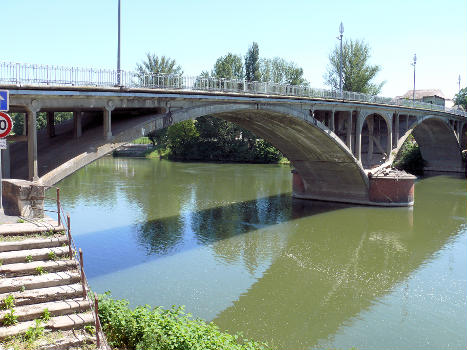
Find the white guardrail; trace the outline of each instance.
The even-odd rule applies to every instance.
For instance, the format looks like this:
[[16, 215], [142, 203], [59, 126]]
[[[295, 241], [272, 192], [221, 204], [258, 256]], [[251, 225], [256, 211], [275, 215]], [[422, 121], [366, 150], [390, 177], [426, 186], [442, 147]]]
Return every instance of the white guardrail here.
[[177, 75], [157, 74], [145, 74], [129, 71], [122, 71], [101, 69], [83, 68], [16, 63], [10, 62], [0, 62], [0, 84], [47, 86], [111, 87], [162, 89], [197, 91], [211, 91], [288, 96], [354, 101], [439, 111], [466, 117], [466, 112], [458, 109], [445, 108], [444, 106], [405, 99], [390, 98], [354, 92], [343, 91], [342, 97], [338, 91], [312, 88], [307, 86], [299, 86], [273, 83], [269, 82], [248, 82], [244, 80], [232, 80], [209, 77], [194, 77]]

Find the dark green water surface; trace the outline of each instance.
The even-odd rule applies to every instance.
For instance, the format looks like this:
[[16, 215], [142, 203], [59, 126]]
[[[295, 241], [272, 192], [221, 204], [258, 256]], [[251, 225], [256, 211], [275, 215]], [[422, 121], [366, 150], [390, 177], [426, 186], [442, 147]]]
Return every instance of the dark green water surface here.
[[446, 176], [425, 178], [416, 183], [414, 208], [375, 208], [291, 199], [291, 175], [289, 166], [191, 163], [179, 163], [157, 160], [104, 158], [82, 169], [59, 184], [64, 208], [71, 213], [73, 234], [77, 245], [84, 250], [85, 269], [92, 288], [98, 292], [111, 290], [114, 297], [128, 299], [132, 305], [147, 304], [157, 306], [186, 305], [186, 310], [195, 316], [214, 321], [223, 329], [242, 332], [248, 338], [265, 341], [279, 349], [357, 348], [362, 349], [465, 349], [467, 344], [467, 183], [465, 179]]

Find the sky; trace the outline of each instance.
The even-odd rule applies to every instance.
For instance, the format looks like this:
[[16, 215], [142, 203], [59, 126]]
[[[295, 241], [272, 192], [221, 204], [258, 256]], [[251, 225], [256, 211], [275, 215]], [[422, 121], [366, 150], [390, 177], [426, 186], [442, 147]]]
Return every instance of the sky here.
[[[461, 76], [461, 89], [467, 85], [467, 0], [393, 0], [389, 1], [371, 0], [289, 0], [285, 1], [243, 0], [228, 1], [218, 0], [121, 0], [121, 67], [125, 70], [134, 70], [137, 63], [141, 63], [148, 52], [173, 58], [181, 65], [185, 75], [194, 76], [205, 70], [211, 70], [217, 58], [230, 52], [244, 56], [253, 41], [258, 42], [261, 58], [281, 57], [304, 68], [304, 76], [314, 88], [327, 88], [323, 76], [329, 61], [329, 54], [338, 43], [339, 23], [344, 23], [344, 38], [364, 40], [371, 48], [370, 64], [378, 64], [381, 68], [374, 82], [386, 81], [380, 95], [392, 97], [413, 89], [413, 55], [417, 54], [416, 73], [416, 89], [441, 89], [449, 99], [458, 91], [458, 77]], [[0, 0], [0, 13], [2, 21], [2, 32], [0, 61], [97, 68], [116, 68], [117, 56], [117, 0]]]

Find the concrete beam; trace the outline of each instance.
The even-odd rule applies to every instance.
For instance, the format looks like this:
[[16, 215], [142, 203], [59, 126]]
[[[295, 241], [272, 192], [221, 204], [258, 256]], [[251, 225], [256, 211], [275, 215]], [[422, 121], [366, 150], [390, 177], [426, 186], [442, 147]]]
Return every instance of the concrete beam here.
[[360, 163], [361, 161], [361, 153], [362, 137], [361, 137], [363, 125], [363, 115], [359, 112], [357, 110], [356, 127], [355, 150], [355, 156]]
[[396, 146], [397, 147], [399, 140], [400, 127], [399, 126], [399, 114], [397, 111], [395, 114], [395, 126], [394, 135], [395, 135], [394, 139], [394, 143]]
[[347, 123], [347, 129], [346, 140], [346, 144], [350, 151], [351, 153], [352, 151], [352, 139], [351, 141], [352, 133], [352, 111], [350, 111], [348, 116]]

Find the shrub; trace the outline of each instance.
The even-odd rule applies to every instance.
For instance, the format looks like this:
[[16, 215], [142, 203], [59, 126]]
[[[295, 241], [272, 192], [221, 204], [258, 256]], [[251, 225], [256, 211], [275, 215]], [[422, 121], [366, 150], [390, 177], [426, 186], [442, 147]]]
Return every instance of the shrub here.
[[3, 323], [4, 326], [8, 326], [16, 324], [18, 322], [17, 320], [17, 316], [13, 313], [16, 311], [12, 308], [11, 308], [9, 313], [4, 314]]
[[1, 306], [2, 306], [3, 309], [12, 309], [15, 305], [15, 299], [13, 295], [9, 294], [3, 301]]
[[400, 151], [393, 163], [393, 166], [398, 169], [403, 170], [409, 173], [416, 175], [422, 175], [425, 162], [422, 157], [419, 146], [411, 134], [407, 139], [402, 146]]
[[180, 350], [185, 349], [222, 350], [259, 350], [268, 348], [266, 344], [249, 341], [237, 335], [233, 335], [223, 332], [213, 323], [208, 323], [199, 319], [193, 319], [190, 314], [185, 314], [182, 307], [173, 307], [169, 310], [165, 310], [159, 307], [152, 309], [147, 305], [138, 307], [132, 310], [128, 306], [128, 300], [113, 300], [108, 294], [100, 295], [99, 316], [107, 339], [113, 347], [137, 350]]

